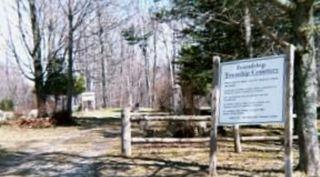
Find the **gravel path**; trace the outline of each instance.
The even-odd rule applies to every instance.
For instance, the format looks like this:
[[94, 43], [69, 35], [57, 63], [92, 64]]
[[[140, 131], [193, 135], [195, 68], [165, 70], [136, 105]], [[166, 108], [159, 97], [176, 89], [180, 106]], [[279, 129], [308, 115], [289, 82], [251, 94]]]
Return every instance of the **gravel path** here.
[[108, 149], [112, 149], [118, 142], [119, 137], [105, 137], [106, 132], [111, 132], [115, 135], [120, 133], [119, 126], [100, 126], [88, 129], [79, 127], [44, 129], [35, 130], [29, 129], [21, 129], [14, 127], [2, 127], [0, 132], [2, 136], [0, 139], [0, 176], [9, 176], [60, 177], [91, 177], [100, 176], [97, 167], [99, 162], [98, 158], [106, 154]]

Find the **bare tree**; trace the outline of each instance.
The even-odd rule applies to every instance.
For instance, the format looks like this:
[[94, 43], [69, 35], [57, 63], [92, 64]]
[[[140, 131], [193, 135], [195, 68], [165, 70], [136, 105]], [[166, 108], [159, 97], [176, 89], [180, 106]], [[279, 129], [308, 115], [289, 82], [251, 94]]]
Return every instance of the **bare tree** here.
[[102, 98], [103, 102], [102, 107], [105, 108], [107, 107], [107, 103], [106, 86], [106, 71], [105, 67], [106, 63], [105, 58], [105, 49], [103, 39], [104, 32], [104, 28], [102, 24], [102, 16], [101, 7], [98, 3], [97, 13], [98, 23], [98, 35], [100, 47], [100, 54], [101, 68], [102, 86]]
[[86, 17], [88, 17], [92, 11], [92, 2], [91, 0], [83, 1], [78, 1], [72, 0], [62, 1], [60, 0], [60, 6], [62, 9], [64, 13], [67, 18], [68, 33], [67, 38], [68, 38], [67, 42], [68, 64], [67, 71], [68, 75], [67, 92], [67, 111], [71, 118], [72, 112], [72, 101], [74, 89], [74, 80], [73, 76], [74, 68], [73, 64], [74, 62], [74, 52], [75, 34], [80, 27], [82, 25], [85, 23]]
[[45, 9], [46, 4], [45, 1], [27, 0], [16, 0], [16, 9], [18, 21], [18, 32], [19, 36], [17, 40], [13, 33], [14, 28], [8, 22], [9, 37], [7, 42], [22, 74], [28, 79], [34, 82], [35, 87], [34, 92], [36, 96], [36, 100], [38, 112], [38, 117], [44, 117], [47, 115], [46, 104], [46, 100], [47, 96], [44, 85], [46, 80], [47, 64], [49, 59], [55, 57], [59, 52], [61, 48], [59, 45], [62, 40], [57, 40], [57, 36], [53, 36], [54, 26], [54, 21], [46, 21], [45, 18], [40, 18], [40, 16], [44, 17], [50, 12], [49, 9]]

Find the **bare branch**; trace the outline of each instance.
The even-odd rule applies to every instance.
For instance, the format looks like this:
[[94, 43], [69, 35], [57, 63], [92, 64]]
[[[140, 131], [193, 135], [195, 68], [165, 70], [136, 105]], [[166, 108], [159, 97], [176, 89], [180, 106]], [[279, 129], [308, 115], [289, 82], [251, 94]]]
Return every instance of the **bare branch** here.
[[[34, 81], [34, 78], [30, 77], [27, 73], [23, 68], [27, 66], [26, 65], [20, 62], [23, 61], [18, 54], [16, 50], [16, 48], [12, 40], [12, 37], [10, 29], [9, 32], [10, 38], [9, 36], [10, 41], [7, 41], [7, 42], [9, 46], [8, 46], [11, 50], [11, 51], [14, 56], [14, 57], [19, 69], [23, 76], [31, 81]], [[31, 70], [30, 70], [31, 72], [33, 71]]]
[[[240, 22], [238, 22], [230, 18], [225, 16], [225, 15], [221, 13], [221, 14], [212, 15], [212, 14], [210, 11], [206, 13], [203, 16], [203, 18], [207, 18], [206, 23], [211, 22], [209, 21], [213, 21], [224, 25], [231, 26], [236, 26], [240, 25]], [[218, 18], [220, 17], [221, 19]]]
[[78, 19], [74, 25], [72, 30], [74, 31], [82, 24], [84, 20], [93, 10], [88, 8], [91, 6], [91, 1], [87, 1], [77, 12], [72, 12], [75, 13], [71, 15], [76, 16], [79, 12], [79, 16]]
[[65, 16], [66, 15], [68, 14], [68, 10], [65, 8], [64, 7], [64, 6], [61, 1], [62, 0], [57, 1], [59, 2], [59, 5], [62, 10]]
[[19, 25], [18, 30], [19, 28], [20, 33], [22, 38], [23, 44], [24, 45], [26, 49], [30, 56], [31, 54], [32, 56], [32, 52], [30, 48], [26, 39], [26, 35], [24, 31], [23, 30], [23, 26], [22, 22], [23, 24], [22, 15], [20, 9], [21, 8], [20, 5], [20, 1], [18, 0], [16, 0], [17, 10]]
[[9, 48], [14, 56], [15, 59], [19, 69], [23, 76], [24, 76], [28, 79], [32, 81], [34, 81], [34, 78], [30, 77], [25, 70], [25, 68], [29, 68], [30, 70], [31, 75], [33, 71], [32, 70], [30, 67], [30, 65], [25, 64], [18, 54], [16, 47], [13, 41], [13, 37], [10, 25], [9, 26], [9, 21], [7, 16], [7, 21], [9, 37], [8, 38], [6, 41], [6, 44], [7, 42]]
[[251, 15], [255, 23], [259, 26], [263, 33], [270, 37], [272, 40], [278, 44], [283, 47], [287, 47], [289, 43], [286, 41], [282, 39], [274, 33], [267, 28], [261, 19], [261, 18], [258, 17], [254, 12], [250, 3], [248, 3], [248, 7]]

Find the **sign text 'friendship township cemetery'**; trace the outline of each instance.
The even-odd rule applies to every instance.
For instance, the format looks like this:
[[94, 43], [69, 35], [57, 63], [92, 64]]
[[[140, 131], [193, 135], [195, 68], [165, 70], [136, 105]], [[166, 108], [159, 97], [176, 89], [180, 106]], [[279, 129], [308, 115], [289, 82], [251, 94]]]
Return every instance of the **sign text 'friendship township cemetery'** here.
[[221, 91], [219, 112], [219, 124], [229, 125], [230, 124], [250, 124], [273, 123], [279, 123], [284, 122], [285, 112], [284, 113], [285, 97], [285, 55], [281, 56], [275, 56], [264, 58], [260, 58], [252, 60], [244, 60], [222, 63], [220, 69], [220, 80], [219, 82]]

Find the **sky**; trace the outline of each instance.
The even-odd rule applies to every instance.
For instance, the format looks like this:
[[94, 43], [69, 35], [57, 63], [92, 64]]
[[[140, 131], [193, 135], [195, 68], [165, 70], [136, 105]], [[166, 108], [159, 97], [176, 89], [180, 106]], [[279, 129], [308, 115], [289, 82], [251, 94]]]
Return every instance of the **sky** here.
[[[151, 8], [149, 7], [152, 7], [154, 0], [140, 0], [141, 6], [141, 7], [146, 9], [147, 10]], [[167, 6], [169, 4], [169, 0], [157, 0], [160, 1], [156, 3], [160, 6]]]
[[0, 0], [0, 62], [3, 62], [3, 58], [5, 57], [4, 52], [5, 54], [5, 48], [4, 50], [5, 43], [3, 39], [3, 36], [5, 32], [4, 27], [6, 21], [4, 9], [4, 5], [5, 7], [6, 5], [3, 1], [5, 0]]
[[[16, 61], [7, 45], [7, 42], [9, 34], [8, 29], [8, 25], [15, 25], [18, 23], [18, 19], [17, 14], [14, 9], [15, 4], [15, 0], [0, 0], [0, 68], [4, 66], [10, 66], [16, 68], [17, 68], [17, 64]], [[148, 13], [152, 11], [152, 7], [154, 0], [133, 0], [139, 2], [139, 8], [142, 12]], [[11, 27], [12, 35], [15, 40], [15, 41], [19, 41], [20, 37], [19, 33], [15, 27]], [[160, 0], [157, 4], [158, 8], [159, 7], [167, 6], [169, 4], [169, 0]], [[20, 53], [24, 52], [24, 48], [22, 43], [15, 42], [16, 47], [19, 52]], [[126, 4], [130, 1], [132, 2], [132, 0], [115, 0], [118, 4]], [[25, 65], [28, 66], [32, 66], [30, 62], [32, 61], [27, 58], [25, 58]], [[125, 15], [130, 15], [130, 11], [129, 9], [129, 12], [123, 11], [125, 12], [120, 12], [118, 11], [113, 13], [119, 13], [116, 15], [121, 16], [121, 13], [128, 13]], [[29, 69], [23, 69], [29, 73], [30, 71], [29, 67], [27, 68]], [[132, 7], [128, 8], [132, 9]]]
[[[6, 45], [5, 38], [8, 37], [8, 32], [7, 28], [8, 24], [7, 22], [7, 18], [14, 23], [18, 20], [15, 17], [15, 13], [13, 9], [13, 7], [15, 4], [15, 0], [0, 0], [0, 64], [4, 62], [6, 57]], [[136, 0], [139, 1], [139, 8], [148, 12], [150, 11], [154, 0]], [[165, 6], [169, 4], [169, 0], [162, 0], [157, 3], [161, 6]], [[116, 0], [119, 1], [123, 1], [124, 5], [125, 4], [130, 0]], [[16, 34], [15, 32], [12, 33]]]
[[[6, 53], [8, 53], [7, 49], [6, 40], [8, 36], [8, 19], [13, 22], [18, 20], [15, 17], [13, 9], [14, 3], [16, 1], [12, 0], [0, 0], [0, 64], [2, 64], [6, 62]], [[18, 34], [15, 32], [13, 32], [13, 34]]]
[[[9, 35], [8, 32], [8, 25], [14, 25], [18, 24], [18, 19], [17, 14], [14, 9], [15, 4], [15, 0], [0, 0], [0, 69], [4, 69], [4, 66], [10, 66], [14, 71], [18, 70], [17, 64], [15, 59], [12, 55], [10, 50], [7, 46], [6, 41]], [[139, 1], [139, 9], [145, 12], [145, 13], [149, 13], [152, 6], [154, 0], [111, 0], [116, 1], [120, 4], [126, 4], [130, 1]], [[16, 38], [15, 42], [17, 46], [18, 50], [23, 50], [22, 43], [20, 45], [18, 42], [21, 36], [15, 27], [11, 28], [13, 38]], [[163, 52], [158, 53], [158, 58], [163, 58], [165, 60], [158, 61], [158, 66], [168, 61], [164, 57], [166, 56], [160, 57], [166, 54]], [[169, 1], [170, 0], [163, 0], [157, 5], [162, 6], [167, 6]], [[124, 15], [126, 16], [130, 15], [130, 10], [128, 12], [124, 11], [125, 12], [120, 12], [115, 9], [117, 16], [121, 16], [121, 13], [128, 13]], [[158, 52], [159, 51], [161, 50], [162, 40], [159, 40]], [[33, 83], [26, 79], [21, 75], [28, 84], [32, 85]], [[163, 29], [164, 33], [170, 33], [167, 29]], [[32, 61], [27, 59], [26, 59], [26, 64]], [[28, 69], [23, 69], [26, 71], [30, 71], [29, 67]], [[0, 82], [4, 79], [0, 77]], [[163, 47], [162, 45], [162, 50], [166, 50]], [[32, 64], [27, 65], [32, 67]], [[132, 6], [128, 9], [132, 9]], [[9, 24], [7, 23], [9, 19]], [[170, 41], [169, 44], [170, 46]]]
[[[9, 37], [9, 25], [11, 31], [12, 39], [14, 42], [15, 47], [18, 53], [22, 53], [25, 52], [25, 49], [22, 42], [19, 43], [21, 37], [17, 27], [18, 22], [18, 18], [17, 14], [15, 10], [15, 0], [0, 0], [0, 68], [5, 68], [2, 66], [8, 67], [14, 70], [17, 70], [18, 66], [16, 60], [13, 56], [11, 50], [8, 45], [7, 42], [10, 38]], [[31, 71], [30, 67], [32, 61], [27, 58], [28, 55], [22, 55], [20, 56], [25, 56], [24, 58], [25, 60], [20, 61], [21, 65], [21, 66], [25, 68], [24, 71], [31, 77]], [[0, 78], [0, 82], [2, 78]], [[21, 70], [18, 71], [21, 72]]]

